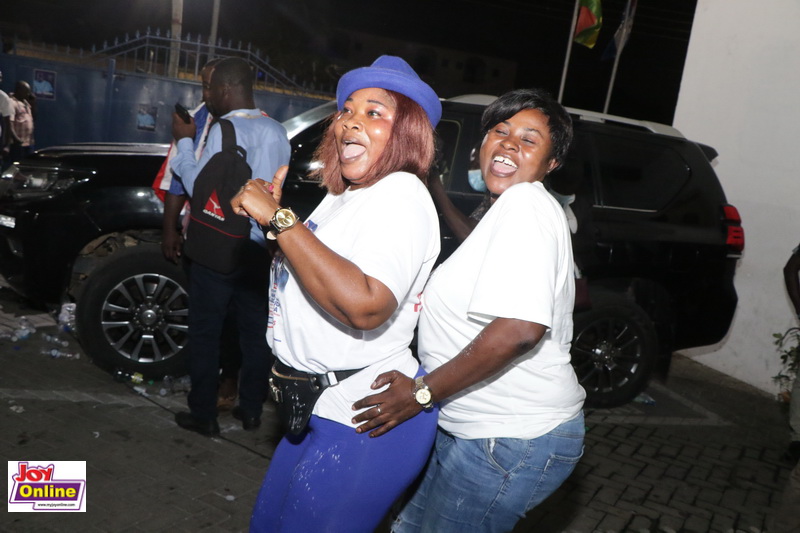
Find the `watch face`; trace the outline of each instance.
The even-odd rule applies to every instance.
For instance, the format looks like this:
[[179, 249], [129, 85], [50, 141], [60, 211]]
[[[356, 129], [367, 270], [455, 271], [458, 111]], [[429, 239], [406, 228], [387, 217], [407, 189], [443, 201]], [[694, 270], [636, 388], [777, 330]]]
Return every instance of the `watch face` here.
[[423, 405], [430, 403], [431, 399], [431, 392], [427, 389], [421, 389], [416, 391], [415, 398], [417, 402]]
[[295, 223], [296, 219], [295, 214], [291, 211], [287, 209], [279, 209], [275, 214], [275, 223], [280, 227], [284, 228], [291, 227]]

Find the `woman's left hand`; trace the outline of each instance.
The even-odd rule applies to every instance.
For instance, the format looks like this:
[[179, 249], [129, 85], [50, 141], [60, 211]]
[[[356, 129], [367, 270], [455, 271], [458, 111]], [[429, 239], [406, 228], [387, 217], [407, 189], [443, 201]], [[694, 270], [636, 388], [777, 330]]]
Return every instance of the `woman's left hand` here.
[[279, 203], [282, 191], [282, 183], [288, 170], [288, 166], [281, 166], [276, 173], [271, 184], [262, 179], [252, 179], [248, 181], [231, 201], [234, 212], [240, 215], [249, 216], [263, 226], [268, 225], [276, 210], [280, 207]]
[[415, 416], [422, 410], [422, 406], [415, 400], [413, 394], [414, 380], [397, 371], [391, 371], [379, 375], [371, 385], [371, 389], [379, 389], [388, 384], [388, 388], [380, 393], [368, 396], [354, 403], [353, 410], [367, 409], [353, 418], [353, 423], [364, 423], [356, 428], [356, 433], [363, 433], [374, 429], [369, 436], [377, 437], [386, 433], [403, 422]]

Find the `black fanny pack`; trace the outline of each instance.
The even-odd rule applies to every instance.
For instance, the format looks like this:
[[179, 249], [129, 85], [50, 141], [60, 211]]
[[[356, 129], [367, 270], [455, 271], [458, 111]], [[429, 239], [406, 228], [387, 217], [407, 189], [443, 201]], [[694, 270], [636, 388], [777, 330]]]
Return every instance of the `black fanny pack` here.
[[284, 364], [280, 360], [276, 360], [271, 370], [269, 382], [271, 397], [277, 404], [278, 416], [285, 430], [294, 435], [300, 435], [306, 428], [316, 402], [324, 390], [364, 369], [345, 370], [328, 372], [324, 374], [315, 374], [303, 372]]

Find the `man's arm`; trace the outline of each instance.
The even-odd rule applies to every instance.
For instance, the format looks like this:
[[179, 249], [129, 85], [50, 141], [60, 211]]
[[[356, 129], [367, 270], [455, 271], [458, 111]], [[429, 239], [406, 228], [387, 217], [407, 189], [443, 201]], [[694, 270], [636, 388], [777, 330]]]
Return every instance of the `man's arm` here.
[[21, 144], [22, 141], [17, 134], [14, 129], [13, 124], [13, 120], [16, 115], [17, 111], [17, 106], [15, 102], [12, 102], [13, 112], [9, 119], [10, 126], [8, 130], [9, 134], [9, 144]]
[[221, 150], [221, 130], [218, 124], [214, 124], [210, 130], [205, 148], [199, 159], [195, 157], [194, 143], [192, 136], [195, 132], [194, 119], [190, 124], [186, 124], [173, 112], [173, 135], [177, 140], [177, 153], [169, 164], [174, 173], [180, 176], [186, 193], [191, 196], [193, 192], [194, 183], [200, 171], [211, 157], [213, 155]]
[[162, 251], [166, 259], [168, 259], [177, 265], [182, 254], [182, 247], [183, 241], [181, 233], [180, 215], [183, 205], [187, 199], [187, 195], [178, 195], [167, 192], [165, 196], [164, 204], [164, 213], [162, 225]]
[[795, 309], [795, 313], [800, 319], [800, 279], [799, 275], [800, 269], [800, 247], [798, 247], [790, 257], [783, 269], [786, 288], [791, 301]]

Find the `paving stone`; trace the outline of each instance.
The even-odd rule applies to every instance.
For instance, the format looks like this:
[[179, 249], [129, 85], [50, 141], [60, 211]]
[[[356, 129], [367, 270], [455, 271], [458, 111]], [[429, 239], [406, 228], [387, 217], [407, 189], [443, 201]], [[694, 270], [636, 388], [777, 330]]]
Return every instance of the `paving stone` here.
[[[0, 454], [11, 460], [73, 459], [87, 461], [87, 513], [6, 513], [0, 517], [0, 531], [27, 532], [148, 532], [247, 531], [251, 509], [277, 443], [278, 430], [273, 407], [267, 403], [260, 430], [246, 433], [228, 412], [220, 414], [222, 437], [210, 439], [182, 430], [174, 424], [174, 412], [185, 409], [185, 394], [158, 396], [158, 384], [144, 386], [144, 396], [83, 359], [67, 362], [41, 357], [33, 344], [10, 347], [0, 342]], [[634, 403], [614, 409], [586, 409], [585, 454], [563, 486], [519, 523], [513, 533], [736, 532], [758, 533], [766, 530], [767, 520], [778, 504], [790, 468], [779, 460], [789, 439], [786, 415], [771, 397], [676, 354], [667, 383], [653, 382], [647, 392], [657, 401], [655, 406]], [[388, 533], [387, 523], [377, 533]]]
[[704, 518], [697, 516], [693, 515], [689, 516], [683, 524], [683, 531], [686, 531], [688, 533], [702, 533], [707, 532], [710, 526], [710, 519]]

